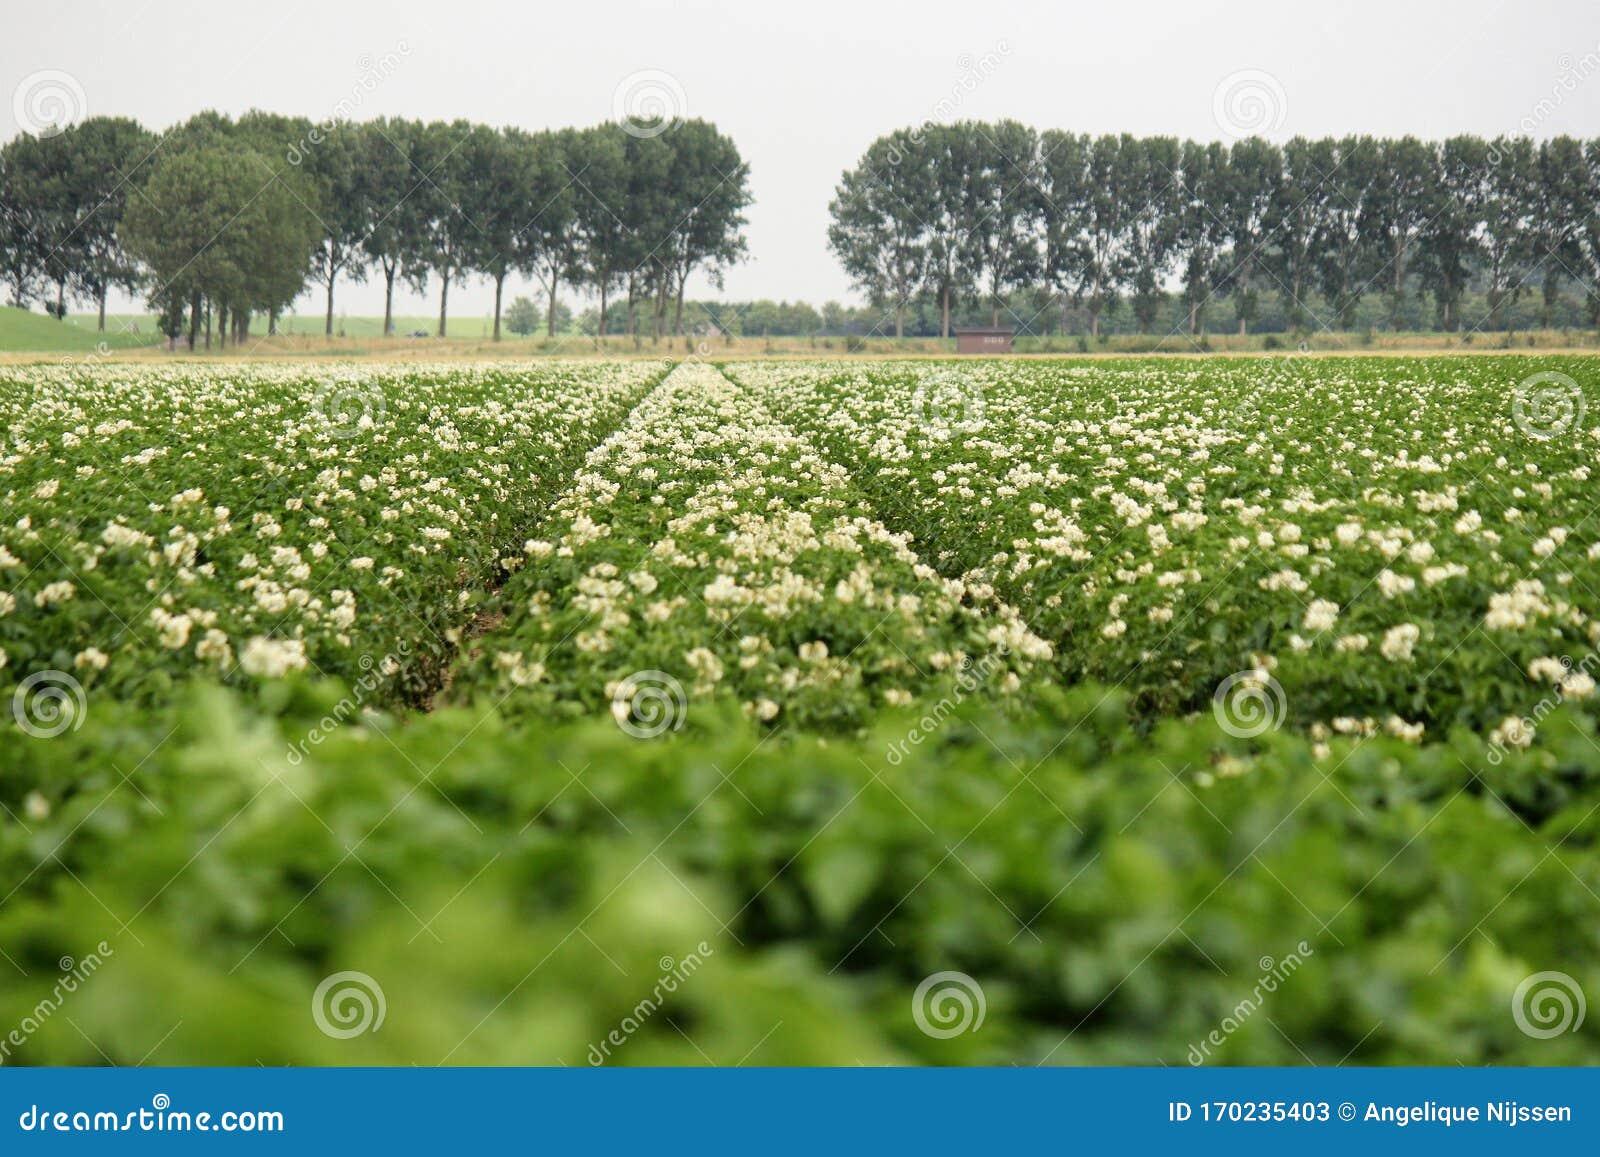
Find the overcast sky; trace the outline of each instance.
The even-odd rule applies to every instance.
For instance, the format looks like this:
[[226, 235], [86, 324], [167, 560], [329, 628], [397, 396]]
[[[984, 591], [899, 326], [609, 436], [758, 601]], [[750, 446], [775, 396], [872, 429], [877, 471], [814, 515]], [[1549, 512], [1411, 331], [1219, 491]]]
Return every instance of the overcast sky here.
[[[1600, 6], [1593, 0], [1344, 1], [1323, 4], [1158, 2], [1088, 4], [929, 0], [907, 5], [823, 0], [799, 6], [728, 0], [610, 0], [604, 3], [487, 3], [480, 0], [280, 0], [264, 5], [195, 4], [176, 0], [36, 4], [11, 1], [0, 18], [0, 101], [0, 138], [15, 134], [28, 78], [63, 72], [89, 114], [129, 114], [158, 129], [208, 106], [235, 115], [255, 106], [321, 120], [345, 102], [357, 120], [378, 115], [465, 119], [531, 129], [590, 124], [611, 118], [620, 93], [661, 94], [732, 135], [751, 166], [750, 259], [728, 276], [725, 297], [854, 298], [825, 245], [828, 201], [841, 172], [882, 132], [932, 119], [1017, 117], [1037, 127], [1220, 139], [1253, 128], [1274, 139], [1350, 132], [1438, 137], [1457, 132], [1600, 135]], [[341, 313], [381, 313], [381, 285], [343, 288]], [[493, 293], [476, 283], [451, 294], [452, 314], [485, 314]], [[432, 293], [400, 303], [401, 313], [437, 310]]]

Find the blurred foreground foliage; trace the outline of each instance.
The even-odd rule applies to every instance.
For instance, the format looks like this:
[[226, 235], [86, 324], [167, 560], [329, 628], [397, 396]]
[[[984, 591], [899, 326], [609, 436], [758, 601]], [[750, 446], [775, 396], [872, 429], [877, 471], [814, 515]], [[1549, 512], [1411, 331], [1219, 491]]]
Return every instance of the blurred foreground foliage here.
[[[0, 868], [0, 1035], [25, 1024], [6, 1064], [838, 1064], [919, 1063], [1182, 1064], [1226, 1022], [1207, 1064], [1564, 1064], [1600, 1062], [1600, 1017], [1549, 1040], [1524, 1034], [1512, 1014], [1513, 992], [1531, 972], [1560, 969], [1600, 993], [1600, 751], [1586, 721], [1559, 714], [1541, 725], [1539, 747], [1492, 767], [1466, 733], [1418, 749], [1387, 738], [1337, 742], [1321, 761], [1301, 738], [1229, 739], [1206, 716], [1135, 734], [1118, 697], [1090, 688], [1051, 694], [1026, 716], [968, 703], [919, 745], [905, 742], [912, 717], [885, 717], [870, 735], [826, 740], [762, 731], [731, 705], [657, 741], [632, 740], [605, 719], [516, 728], [480, 709], [451, 709], [403, 722], [376, 715], [309, 745], [305, 737], [342, 693], [334, 683], [286, 682], [276, 702], [247, 704], [219, 687], [197, 687], [165, 713], [98, 702], [83, 728], [46, 741], [12, 736], [0, 750]], [[345, 969], [370, 975], [385, 995], [382, 1027], [343, 1040], [319, 1030], [312, 1002], [322, 979]], [[918, 1030], [912, 994], [927, 975], [969, 973], [985, 995], [982, 1026], [944, 1040]], [[83, 959], [105, 941], [101, 970], [56, 1000], [62, 958]], [[1294, 952], [1300, 968], [1247, 1011], [1263, 973]], [[663, 976], [694, 953], [701, 967], [641, 1012]]]

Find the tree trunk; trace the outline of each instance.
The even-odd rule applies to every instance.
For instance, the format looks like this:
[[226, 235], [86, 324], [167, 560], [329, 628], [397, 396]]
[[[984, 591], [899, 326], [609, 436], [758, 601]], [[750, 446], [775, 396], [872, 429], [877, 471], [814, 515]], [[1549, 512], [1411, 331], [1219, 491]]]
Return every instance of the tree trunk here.
[[64, 299], [65, 289], [65, 279], [60, 279], [57, 283], [56, 316], [58, 321], [64, 321], [65, 313]]
[[682, 319], [686, 282], [686, 275], [679, 277], [676, 294], [676, 302], [674, 324], [674, 336], [682, 336]]
[[201, 302], [199, 294], [195, 294], [191, 299], [190, 308], [190, 316], [187, 343], [189, 351], [193, 352], [196, 348], [201, 321]]
[[1393, 258], [1394, 272], [1392, 292], [1391, 323], [1391, 331], [1399, 332], [1404, 298], [1404, 256], [1406, 245], [1404, 239], [1397, 239], [1394, 249]]
[[207, 302], [205, 309], [205, 316], [204, 318], [205, 326], [204, 349], [208, 352], [211, 348], [212, 340], [213, 308], [210, 302]]
[[603, 342], [607, 328], [607, 277], [602, 273], [599, 284], [599, 312], [598, 335]]
[[991, 323], [993, 328], [998, 328], [1000, 324], [1000, 307], [997, 301], [992, 304], [992, 319]]
[[547, 337], [553, 338], [555, 334], [555, 325], [559, 279], [559, 272], [552, 267], [547, 315]]
[[278, 332], [278, 311], [277, 307], [273, 307], [269, 312], [269, 337], [276, 336]]
[[227, 304], [222, 304], [217, 307], [216, 312], [218, 346], [219, 350], [227, 348], [229, 310]]
[[326, 301], [325, 336], [332, 338], [334, 331], [334, 290], [335, 274], [330, 268], [328, 279]]
[[103, 283], [98, 290], [98, 331], [103, 333], [106, 329], [107, 291], [107, 286]]
[[450, 278], [450, 267], [447, 263], [443, 270], [438, 336], [441, 340], [447, 336], [447, 308], [448, 290]]
[[625, 324], [625, 335], [631, 339], [635, 334], [636, 316], [636, 287], [634, 277], [630, 273], [627, 289], [627, 306]]
[[950, 336], [950, 287], [944, 284], [941, 288], [941, 337], [947, 340]]
[[388, 337], [393, 336], [393, 321], [392, 304], [394, 281], [398, 266], [385, 266], [386, 291], [383, 336]]
[[895, 308], [895, 336], [897, 340], [902, 340], [904, 336], [904, 315], [905, 301], [903, 296], [897, 300]]
[[495, 286], [495, 296], [493, 334], [493, 341], [497, 342], [501, 341], [501, 313], [503, 286], [506, 274], [502, 272], [496, 277]]
[[1098, 339], [1099, 335], [1100, 306], [1091, 303], [1090, 308], [1090, 324], [1089, 331], [1092, 338]]

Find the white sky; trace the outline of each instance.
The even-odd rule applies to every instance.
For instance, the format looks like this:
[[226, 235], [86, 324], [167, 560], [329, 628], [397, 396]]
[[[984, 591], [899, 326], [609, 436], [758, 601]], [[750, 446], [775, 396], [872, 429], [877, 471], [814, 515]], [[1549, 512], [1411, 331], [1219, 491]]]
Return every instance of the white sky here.
[[[354, 119], [390, 115], [542, 128], [596, 123], [611, 116], [617, 86], [644, 69], [669, 73], [683, 94], [686, 115], [708, 118], [735, 139], [752, 168], [748, 261], [728, 276], [725, 296], [822, 300], [854, 296], [825, 247], [828, 200], [841, 173], [881, 132], [939, 117], [941, 100], [958, 118], [1017, 118], [1038, 127], [1227, 139], [1215, 105], [1225, 80], [1268, 95], [1267, 135], [1508, 133], [1600, 135], [1600, 7], [1591, 0], [1359, 0], [1303, 5], [1274, 0], [1090, 4], [931, 0], [905, 5], [821, 0], [805, 5], [763, 5], [754, 0], [611, 1], [603, 3], [487, 3], [482, 0], [279, 0], [263, 6], [172, 1], [13, 3], [0, 16], [0, 139], [17, 131], [16, 90], [42, 69], [70, 73], [90, 114], [124, 114], [161, 128], [208, 106], [236, 115], [253, 106], [322, 120], [356, 91], [377, 60], [394, 53], [399, 66], [360, 97]], [[354, 315], [381, 313], [381, 284], [341, 287], [339, 311]], [[476, 283], [450, 292], [453, 316], [486, 314], [493, 292]], [[436, 313], [436, 286], [399, 304], [400, 313]], [[1247, 99], [1229, 116], [1257, 115]], [[302, 300], [300, 312], [318, 313], [319, 302]]]

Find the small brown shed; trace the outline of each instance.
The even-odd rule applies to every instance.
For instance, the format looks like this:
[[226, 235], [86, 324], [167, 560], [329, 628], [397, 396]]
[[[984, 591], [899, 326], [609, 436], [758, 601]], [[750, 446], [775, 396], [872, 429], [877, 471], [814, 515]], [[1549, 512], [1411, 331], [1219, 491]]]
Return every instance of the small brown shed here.
[[957, 352], [961, 354], [1008, 354], [1012, 352], [1014, 330], [1010, 328], [994, 327], [966, 327], [955, 329], [957, 344]]

